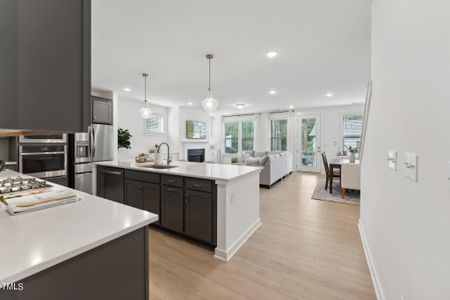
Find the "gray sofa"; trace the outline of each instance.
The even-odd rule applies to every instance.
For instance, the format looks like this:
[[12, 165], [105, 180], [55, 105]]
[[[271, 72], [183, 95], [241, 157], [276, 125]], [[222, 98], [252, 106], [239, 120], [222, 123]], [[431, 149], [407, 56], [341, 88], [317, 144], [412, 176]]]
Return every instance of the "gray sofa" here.
[[261, 166], [263, 169], [260, 174], [260, 185], [266, 186], [267, 188], [271, 188], [272, 185], [283, 178], [292, 173], [292, 154], [289, 152], [267, 152], [251, 151], [246, 153], [246, 157], [245, 162], [246, 165]]

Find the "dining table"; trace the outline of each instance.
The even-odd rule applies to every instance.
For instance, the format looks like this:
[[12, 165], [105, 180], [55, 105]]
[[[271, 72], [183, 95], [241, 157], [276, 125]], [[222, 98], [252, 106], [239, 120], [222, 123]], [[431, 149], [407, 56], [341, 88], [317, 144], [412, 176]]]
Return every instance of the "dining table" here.
[[[342, 176], [342, 165], [344, 164], [351, 163], [349, 159], [347, 158], [334, 158], [329, 161], [329, 169], [331, 174], [334, 174], [334, 171], [337, 170], [339, 171], [340, 176]], [[332, 193], [332, 182], [330, 182], [330, 193]], [[355, 162], [353, 163], [359, 164], [360, 162], [359, 160], [355, 160]]]

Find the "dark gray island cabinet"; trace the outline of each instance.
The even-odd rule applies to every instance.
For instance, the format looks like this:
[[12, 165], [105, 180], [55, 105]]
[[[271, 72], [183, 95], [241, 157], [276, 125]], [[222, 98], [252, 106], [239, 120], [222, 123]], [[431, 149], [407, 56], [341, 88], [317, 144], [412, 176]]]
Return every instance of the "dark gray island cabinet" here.
[[120, 202], [130, 206], [148, 211], [159, 215], [159, 221], [154, 224], [162, 228], [214, 246], [218, 245], [216, 236], [217, 230], [217, 188], [214, 180], [202, 179], [184, 176], [170, 175], [111, 167], [97, 166], [97, 195], [113, 201]]
[[68, 300], [93, 299], [100, 300], [121, 300], [126, 299], [149, 300], [149, 270], [148, 237], [148, 227], [144, 227], [95, 248], [33, 275], [15, 282], [17, 287], [19, 283], [23, 284], [23, 290], [9, 291], [0, 291], [0, 299], [7, 300], [63, 299]]

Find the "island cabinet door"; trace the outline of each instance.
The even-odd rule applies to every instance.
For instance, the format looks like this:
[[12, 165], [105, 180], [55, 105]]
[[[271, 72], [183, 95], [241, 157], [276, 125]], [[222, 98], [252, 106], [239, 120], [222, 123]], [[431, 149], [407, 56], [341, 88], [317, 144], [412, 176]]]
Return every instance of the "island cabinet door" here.
[[[160, 185], [158, 184], [154, 184], [146, 183], [144, 184], [143, 185], [143, 209], [150, 212], [158, 215], [159, 216], [161, 215], [160, 202]], [[157, 220], [159, 221], [152, 224], [160, 224], [160, 220]]]
[[183, 189], [179, 188], [166, 186], [162, 186], [161, 191], [161, 226], [168, 229], [181, 233], [183, 232]]
[[130, 206], [140, 209], [144, 209], [144, 205], [143, 188], [144, 183], [138, 181], [130, 180], [125, 180], [125, 203]]
[[184, 220], [185, 224], [185, 234], [196, 239], [209, 243], [213, 243], [212, 225], [213, 219], [213, 201], [211, 193], [187, 190], [185, 193], [185, 216]]

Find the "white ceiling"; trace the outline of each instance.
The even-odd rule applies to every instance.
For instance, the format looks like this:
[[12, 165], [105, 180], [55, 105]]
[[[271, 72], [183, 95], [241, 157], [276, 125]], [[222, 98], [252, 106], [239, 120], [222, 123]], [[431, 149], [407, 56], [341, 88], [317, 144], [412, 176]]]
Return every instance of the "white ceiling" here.
[[[189, 101], [198, 106], [207, 95], [207, 62], [205, 55], [210, 52], [215, 55], [212, 64], [212, 85], [214, 97], [220, 101], [218, 113], [235, 113], [235, 103], [244, 103], [248, 106], [239, 112], [287, 109], [290, 104], [297, 108], [347, 104], [363, 102], [366, 83], [370, 76], [370, 0], [161, 0], [93, 0], [93, 88], [119, 91], [129, 98], [144, 99], [142, 72], [149, 72], [149, 102], [170, 106], [185, 106]], [[280, 55], [270, 60], [264, 55], [271, 50], [277, 51]], [[277, 95], [268, 95], [271, 89], [277, 90]], [[133, 89], [128, 94], [122, 90], [126, 87]], [[334, 93], [333, 97], [324, 96], [329, 92]]]

